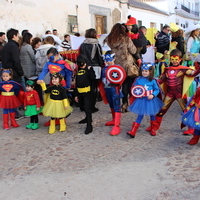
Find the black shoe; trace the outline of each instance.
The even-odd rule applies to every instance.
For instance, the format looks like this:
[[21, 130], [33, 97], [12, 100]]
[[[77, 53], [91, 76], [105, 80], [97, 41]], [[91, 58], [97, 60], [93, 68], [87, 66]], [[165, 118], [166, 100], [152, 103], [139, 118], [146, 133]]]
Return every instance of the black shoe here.
[[85, 134], [88, 134], [92, 132], [93, 130], [93, 126], [91, 125], [87, 125], [85, 132]]
[[90, 111], [93, 113], [98, 112], [100, 110], [98, 108], [94, 108]]
[[24, 118], [26, 116], [19, 114], [17, 115], [15, 115], [15, 120], [19, 120]]
[[82, 124], [87, 123], [87, 119], [86, 118], [80, 121], [79, 120], [79, 124]]

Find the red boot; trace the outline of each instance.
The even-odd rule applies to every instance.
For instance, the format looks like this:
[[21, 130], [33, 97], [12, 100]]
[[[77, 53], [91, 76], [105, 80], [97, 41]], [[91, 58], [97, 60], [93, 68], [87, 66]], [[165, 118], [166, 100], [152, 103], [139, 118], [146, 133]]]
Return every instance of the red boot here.
[[183, 134], [184, 135], [194, 134], [194, 129], [190, 127], [188, 127], [188, 130], [184, 131]]
[[6, 130], [10, 129], [8, 122], [9, 118], [9, 115], [7, 114], [3, 114], [3, 126], [4, 130]]
[[127, 136], [128, 135], [133, 138], [135, 137], [138, 127], [139, 129], [140, 124], [136, 122], [133, 122], [132, 128], [131, 131], [127, 132]]
[[113, 107], [112, 109], [111, 107], [112, 119], [112, 120], [105, 123], [105, 126], [114, 126], [115, 120], [114, 122], [115, 114]]
[[111, 135], [113, 136], [116, 135], [120, 134], [120, 125], [119, 127], [121, 118], [121, 113], [117, 112], [115, 112], [115, 122], [114, 126], [111, 131], [110, 134]]
[[151, 121], [151, 126], [150, 135], [155, 136], [156, 134], [156, 130], [157, 126], [156, 121]]
[[19, 126], [16, 121], [15, 118], [15, 112], [11, 112], [10, 114], [11, 126], [15, 128], [18, 127], [19, 127]]
[[[156, 116], [156, 120], [154, 122], [154, 129], [155, 131], [159, 129], [162, 121], [162, 117]], [[145, 130], [147, 131], [151, 131], [152, 127], [152, 125], [151, 125]]]
[[192, 139], [188, 142], [188, 144], [193, 145], [197, 144], [200, 138], [200, 135], [196, 135], [194, 134]]

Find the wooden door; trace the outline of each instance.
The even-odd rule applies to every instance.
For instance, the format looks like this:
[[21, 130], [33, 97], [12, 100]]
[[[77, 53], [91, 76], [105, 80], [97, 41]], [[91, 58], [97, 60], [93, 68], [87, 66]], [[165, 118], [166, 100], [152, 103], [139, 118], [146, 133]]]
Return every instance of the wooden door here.
[[105, 25], [104, 20], [105, 22], [105, 17], [100, 15], [95, 15], [96, 29], [98, 36], [100, 34], [104, 34], [105, 32], [105, 28], [104, 27]]

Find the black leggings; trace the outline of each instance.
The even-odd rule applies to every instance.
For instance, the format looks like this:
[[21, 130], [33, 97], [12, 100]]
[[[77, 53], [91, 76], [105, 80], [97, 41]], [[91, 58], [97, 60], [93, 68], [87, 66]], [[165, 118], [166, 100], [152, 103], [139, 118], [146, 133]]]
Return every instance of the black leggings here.
[[38, 123], [38, 115], [34, 115], [30, 117], [30, 122], [33, 123]]
[[123, 95], [122, 102], [123, 104], [127, 103], [128, 105], [128, 95], [130, 95], [131, 90], [130, 90], [133, 83], [135, 79], [136, 78], [132, 78], [127, 76], [125, 80], [122, 85], [122, 91]]

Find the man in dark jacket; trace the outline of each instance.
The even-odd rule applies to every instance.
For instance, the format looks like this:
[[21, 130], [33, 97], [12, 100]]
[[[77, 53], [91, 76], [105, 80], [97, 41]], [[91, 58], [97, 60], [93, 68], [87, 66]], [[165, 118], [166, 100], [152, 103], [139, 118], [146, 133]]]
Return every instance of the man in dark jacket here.
[[156, 41], [155, 45], [157, 49], [157, 52], [164, 54], [167, 49], [168, 52], [170, 43], [170, 38], [168, 34], [169, 34], [170, 28], [168, 25], [165, 25], [162, 30], [159, 34], [156, 39]]
[[12, 69], [13, 73], [13, 80], [19, 83], [21, 83], [22, 79], [22, 75], [23, 77], [24, 75], [23, 69], [20, 62], [20, 54], [18, 40], [19, 42], [19, 34], [18, 30], [12, 28], [7, 31], [7, 35], [8, 43], [5, 44], [2, 50], [2, 67], [5, 69]]

